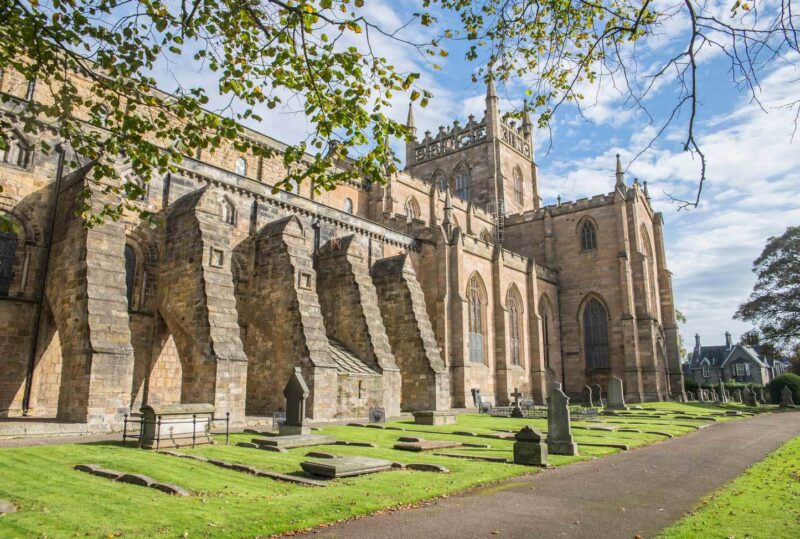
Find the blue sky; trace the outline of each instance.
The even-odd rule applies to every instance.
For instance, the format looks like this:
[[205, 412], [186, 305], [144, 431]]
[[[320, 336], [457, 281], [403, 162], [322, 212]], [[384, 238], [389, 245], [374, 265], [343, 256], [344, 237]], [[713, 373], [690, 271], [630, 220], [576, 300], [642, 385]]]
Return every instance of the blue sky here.
[[[654, 120], [630, 107], [609, 77], [594, 87], [586, 87], [582, 117], [574, 106], [561, 108], [552, 125], [552, 141], [547, 132], [538, 132], [536, 161], [540, 169], [540, 190], [547, 204], [560, 195], [564, 201], [611, 191], [614, 183], [614, 154], [621, 153], [629, 182], [635, 177], [648, 181], [655, 209], [664, 214], [668, 266], [672, 270], [676, 304], [689, 321], [681, 331], [687, 343], [692, 343], [694, 333], [700, 333], [705, 344], [722, 343], [727, 329], [737, 337], [750, 326], [731, 319], [738, 305], [748, 297], [754, 281], [751, 266], [769, 236], [781, 234], [788, 226], [800, 223], [800, 132], [793, 142], [795, 110], [780, 107], [800, 96], [800, 66], [779, 60], [765, 66], [757, 96], [760, 104], [738, 90], [731, 81], [728, 64], [719, 50], [707, 49], [699, 56], [700, 67], [697, 139], [708, 158], [708, 178], [700, 207], [682, 212], [669, 196], [692, 200], [699, 176], [699, 163], [681, 149], [687, 124], [685, 115], [679, 117], [652, 148], [634, 161], [636, 154], [643, 150], [673, 107], [677, 86], [668, 78], [646, 100]], [[470, 76], [476, 65], [467, 63], [458, 49], [450, 49], [450, 57], [436, 60], [444, 68], [436, 71], [413, 50], [378, 36], [372, 44], [401, 70], [421, 72], [420, 85], [434, 92], [434, 98], [426, 109], [416, 108], [415, 115], [419, 134], [465, 118], [469, 114], [482, 115], [484, 107], [484, 85], [471, 83]], [[648, 73], [686, 43], [686, 21], [678, 16], [667, 21], [657, 36], [636, 47], [640, 73]], [[264, 121], [252, 127], [290, 144], [306, 137], [308, 127], [302, 116], [293, 111], [298, 103], [290, 103], [283, 110], [261, 111]], [[417, 1], [366, 0], [365, 15], [389, 28], [400, 26], [409, 14], [420, 7]], [[189, 64], [177, 64], [158, 74], [168, 91], [176, 79], [214, 88], [214, 78]], [[519, 80], [499, 88], [502, 110], [520, 107], [525, 87]], [[408, 98], [398, 94], [393, 112], [397, 119], [405, 119]], [[424, 36], [423, 30], [409, 27], [406, 37]], [[397, 155], [403, 155], [401, 142], [396, 144]]]

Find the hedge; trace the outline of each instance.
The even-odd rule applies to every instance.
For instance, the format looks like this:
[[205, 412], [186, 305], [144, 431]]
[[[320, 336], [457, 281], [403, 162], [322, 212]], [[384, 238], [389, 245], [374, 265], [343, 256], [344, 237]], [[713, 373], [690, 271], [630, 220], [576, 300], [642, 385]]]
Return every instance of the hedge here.
[[786, 373], [779, 376], [769, 383], [767, 386], [772, 398], [772, 402], [776, 404], [780, 403], [781, 399], [781, 393], [784, 386], [788, 386], [792, 394], [792, 399], [795, 404], [800, 403], [800, 376], [792, 373]]

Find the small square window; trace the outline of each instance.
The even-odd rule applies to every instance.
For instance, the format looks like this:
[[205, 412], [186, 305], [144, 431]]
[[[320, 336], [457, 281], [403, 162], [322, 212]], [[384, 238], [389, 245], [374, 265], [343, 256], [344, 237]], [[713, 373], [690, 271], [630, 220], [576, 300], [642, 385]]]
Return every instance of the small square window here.
[[312, 285], [311, 274], [306, 272], [300, 272], [298, 276], [298, 287], [302, 289], [311, 289]]
[[216, 249], [212, 247], [210, 250], [210, 259], [209, 264], [213, 267], [223, 267], [224, 263], [224, 253], [222, 250]]

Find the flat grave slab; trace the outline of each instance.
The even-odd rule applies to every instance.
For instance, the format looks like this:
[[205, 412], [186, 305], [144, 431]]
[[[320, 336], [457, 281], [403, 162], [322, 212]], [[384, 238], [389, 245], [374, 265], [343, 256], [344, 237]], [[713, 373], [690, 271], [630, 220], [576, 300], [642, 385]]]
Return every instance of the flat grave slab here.
[[358, 456], [343, 456], [321, 461], [305, 461], [301, 463], [302, 469], [309, 474], [333, 479], [335, 478], [356, 476], [384, 471], [388, 470], [392, 468], [392, 462], [387, 460]]
[[420, 441], [408, 442], [401, 441], [393, 445], [393, 448], [397, 450], [419, 452], [423, 451], [458, 447], [462, 446], [462, 442], [418, 439]]
[[[251, 474], [260, 477], [264, 477], [275, 480], [298, 484], [305, 486], [327, 486], [327, 483], [303, 477], [285, 474], [261, 469], [246, 465], [214, 459], [210, 459], [195, 455], [171, 451], [162, 451], [158, 453], [171, 456], [204, 462], [223, 468], [238, 472]], [[155, 484], [153, 488], [158, 488]]]
[[10, 502], [5, 500], [0, 499], [0, 515], [10, 513], [16, 512], [16, 506]]
[[470, 455], [466, 454], [454, 453], [438, 452], [440, 453], [434, 453], [435, 456], [442, 456], [446, 457], [482, 461], [488, 462], [503, 463], [508, 463], [508, 459], [504, 457], [494, 456]]
[[318, 435], [310, 434], [308, 435], [295, 435], [279, 436], [267, 438], [254, 438], [251, 442], [263, 447], [270, 447], [283, 449], [287, 449], [310, 446], [335, 444], [336, 440], [334, 436]]

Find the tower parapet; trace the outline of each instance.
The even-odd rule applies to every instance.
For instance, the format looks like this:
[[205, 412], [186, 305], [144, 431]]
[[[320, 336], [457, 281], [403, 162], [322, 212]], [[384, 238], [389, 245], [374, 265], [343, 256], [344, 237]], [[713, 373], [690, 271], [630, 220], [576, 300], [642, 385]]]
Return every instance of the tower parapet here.
[[474, 115], [469, 115], [467, 124], [462, 127], [459, 121], [455, 121], [451, 127], [440, 126], [436, 136], [431, 136], [431, 132], [426, 130], [424, 139], [418, 142], [414, 139], [408, 142], [411, 149], [408, 153], [409, 158], [407, 166], [409, 166], [438, 158], [443, 156], [480, 143], [487, 140], [487, 127], [485, 118], [476, 123]]

